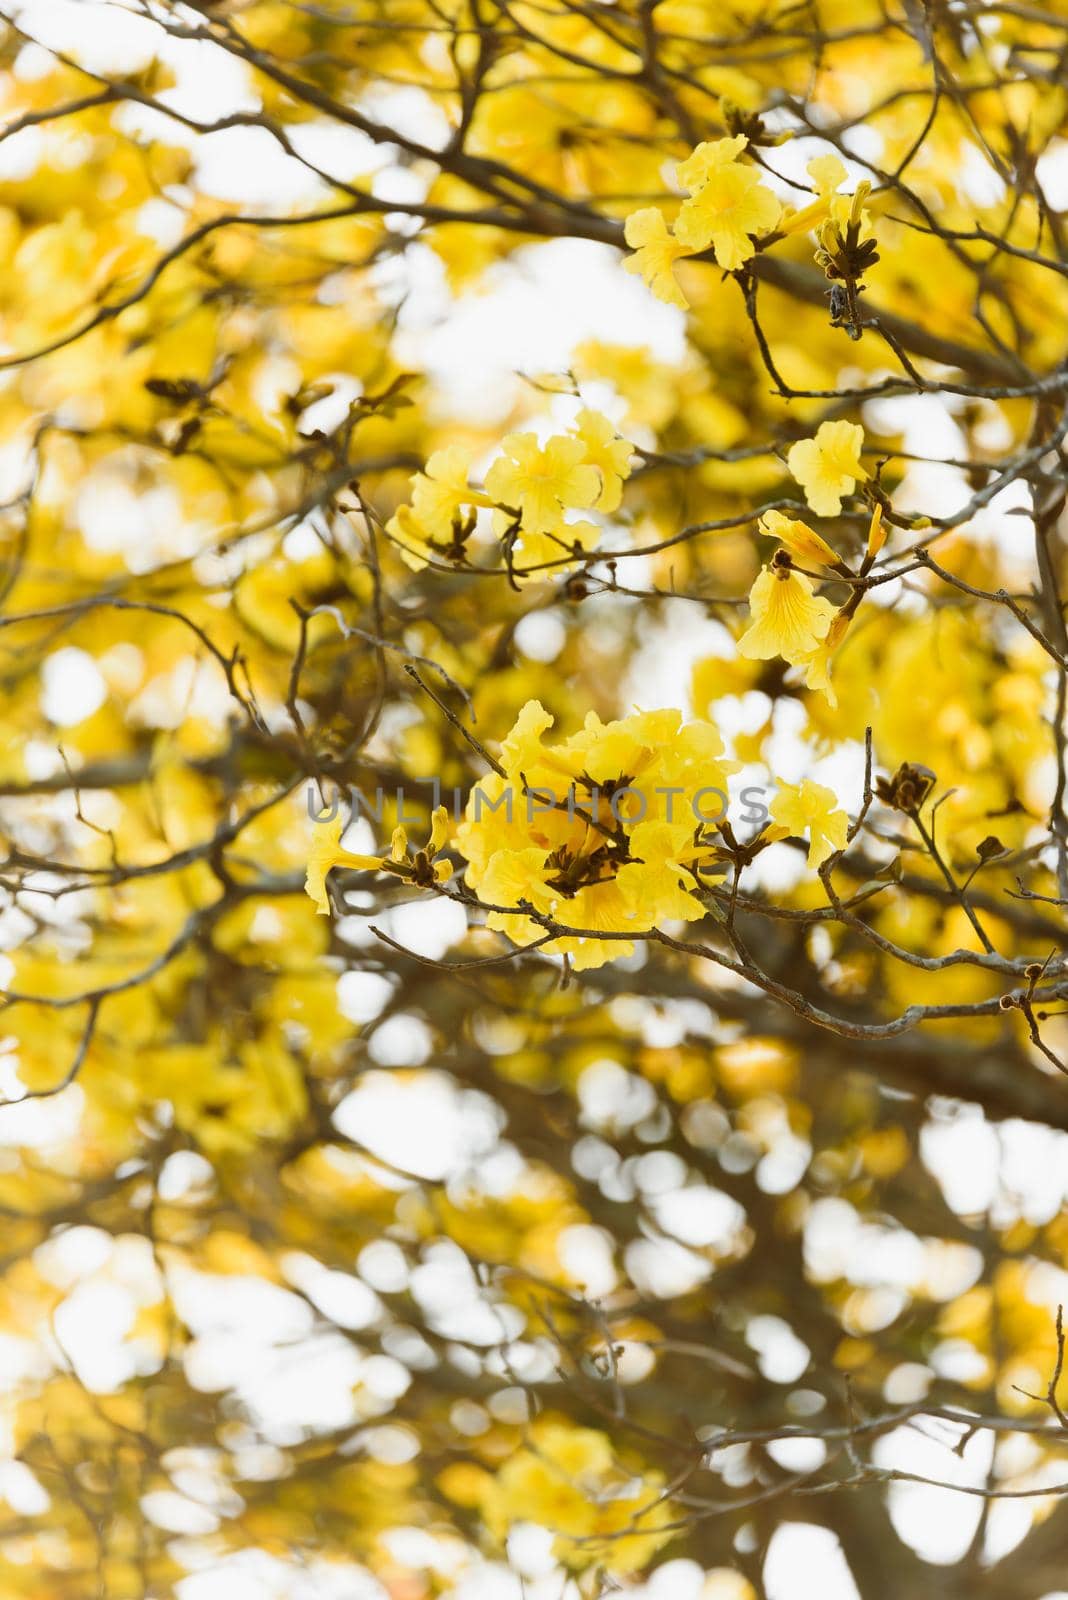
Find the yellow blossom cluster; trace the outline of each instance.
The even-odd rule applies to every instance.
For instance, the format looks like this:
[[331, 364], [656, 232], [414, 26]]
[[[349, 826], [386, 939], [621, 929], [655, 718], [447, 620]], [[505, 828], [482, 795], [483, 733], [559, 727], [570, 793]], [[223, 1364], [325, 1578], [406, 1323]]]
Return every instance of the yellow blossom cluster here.
[[[404, 1600], [496, 1588], [755, 1600], [748, 1579], [715, 1563], [757, 1512], [759, 1548], [738, 1540], [738, 1563], [774, 1591], [776, 1528], [809, 1517], [838, 1538], [863, 1600], [922, 1572], [863, 1428], [841, 1472], [842, 1371], [864, 1416], [927, 1403], [963, 1416], [978, 1394], [998, 1450], [987, 1490], [1024, 1516], [995, 1574], [1004, 1595], [1053, 1578], [1058, 1443], [1068, 1388], [1058, 1311], [1068, 1219], [1019, 1177], [1061, 1138], [1068, 1045], [1065, 514], [1059, 490], [1068, 299], [1060, 168], [1068, 130], [1064, 5], [887, 7], [878, 0], [632, 0], [629, 4], [398, 0], [196, 0], [136, 9], [128, 30], [57, 25], [50, 6], [19, 5], [1, 35], [0, 330], [0, 650], [7, 654], [0, 790], [4, 898], [0, 1062], [0, 1343], [11, 1367], [0, 1500], [0, 1600], [185, 1594], [205, 1568], [289, 1594], [319, 1580]], [[958, 1197], [960, 1102], [1003, 1165], [979, 1199]], [[764, 1342], [780, 1320], [811, 1359], [797, 1381], [771, 1382]], [[775, 1441], [801, 1420], [833, 1453], [780, 1471]], [[375, 830], [340, 811], [309, 816], [333, 790], [376, 795]], [[909, 1272], [876, 1270], [889, 1223], [907, 1230]], [[462, 383], [425, 331], [438, 318], [466, 347]]]
[[577, 968], [595, 967], [632, 951], [630, 942], [601, 936], [647, 932], [667, 920], [695, 920], [706, 914], [700, 895], [702, 876], [723, 854], [706, 836], [725, 812], [730, 764], [717, 728], [706, 722], [685, 723], [674, 708], [637, 714], [606, 724], [590, 712], [581, 731], [558, 744], [544, 745], [541, 737], [555, 721], [538, 701], [525, 705], [502, 748], [501, 770], [484, 778], [472, 793], [456, 841], [468, 863], [466, 881], [491, 908], [487, 922], [521, 945], [545, 939], [546, 927], [536, 917], [591, 933], [557, 937], [545, 946], [552, 953], [567, 954]]
[[745, 135], [700, 143], [688, 159], [677, 166], [676, 175], [680, 186], [689, 192], [671, 228], [659, 207], [642, 208], [628, 217], [624, 237], [636, 254], [623, 263], [628, 270], [639, 273], [659, 298], [684, 308], [688, 305], [674, 278], [673, 265], [679, 258], [711, 249], [719, 266], [730, 272], [742, 267], [755, 253], [754, 237], [772, 232], [783, 211], [780, 202], [761, 180], [759, 169], [738, 159], [748, 147]]
[[501, 452], [487, 469], [484, 490], [470, 486], [471, 460], [461, 445], [450, 445], [433, 453], [422, 471], [411, 478], [411, 503], [400, 507], [385, 528], [408, 565], [417, 571], [432, 562], [467, 563], [467, 541], [475, 531], [478, 508], [493, 508], [492, 531], [506, 548], [510, 570], [548, 576], [569, 558], [595, 546], [602, 530], [593, 521], [569, 519], [572, 512], [592, 509], [609, 514], [620, 507], [623, 485], [631, 471], [632, 447], [603, 415], [586, 407], [579, 412], [570, 434], [554, 434], [542, 443], [534, 432], [511, 433], [502, 440]]
[[[807, 688], [824, 692], [833, 707], [837, 700], [831, 682], [831, 663], [848, 630], [863, 591], [855, 590], [840, 607], [815, 592], [813, 581], [806, 573], [813, 571], [817, 582], [825, 577], [854, 578], [850, 568], [823, 537], [800, 520], [771, 509], [760, 518], [760, 532], [778, 541], [779, 549], [755, 580], [749, 595], [750, 624], [738, 640], [739, 655], [752, 660], [768, 660], [779, 657], [804, 671]], [[841, 509], [841, 498], [869, 476], [860, 459], [864, 435], [861, 426], [844, 421], [823, 422], [814, 438], [797, 441], [788, 452], [788, 466], [804, 489], [809, 505], [821, 515], [836, 515]], [[881, 548], [885, 538], [880, 504], [875, 504], [866, 545], [869, 564]]]
[[677, 281], [673, 267], [681, 259], [711, 250], [717, 264], [726, 271], [738, 271], [754, 256], [759, 244], [813, 230], [825, 252], [853, 221], [860, 241], [874, 237], [870, 214], [862, 207], [871, 185], [862, 182], [851, 197], [837, 192], [848, 176], [844, 165], [834, 154], [815, 158], [806, 166], [815, 190], [815, 199], [799, 209], [787, 209], [761, 179], [758, 167], [738, 159], [747, 152], [748, 139], [742, 134], [699, 144], [687, 160], [676, 166], [677, 182], [687, 192], [672, 226], [659, 206], [643, 207], [627, 216], [624, 239], [635, 253], [624, 261], [625, 270], [640, 274], [657, 298], [686, 310], [690, 306]]

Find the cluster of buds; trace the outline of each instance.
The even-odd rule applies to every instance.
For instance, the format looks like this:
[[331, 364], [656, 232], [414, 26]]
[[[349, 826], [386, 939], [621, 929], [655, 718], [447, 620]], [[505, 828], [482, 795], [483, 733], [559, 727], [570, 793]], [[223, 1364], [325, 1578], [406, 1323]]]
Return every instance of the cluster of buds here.
[[831, 216], [817, 231], [816, 261], [830, 281], [831, 324], [845, 328], [854, 341], [861, 336], [859, 296], [863, 291], [862, 280], [864, 273], [879, 260], [877, 240], [872, 236], [863, 237], [868, 224], [862, 205], [871, 189], [867, 182], [858, 185], [844, 222]]
[[427, 888], [448, 881], [452, 874], [452, 865], [439, 855], [449, 835], [448, 811], [444, 806], [440, 806], [432, 813], [430, 838], [426, 846], [412, 850], [404, 826], [397, 826], [392, 833], [390, 857], [380, 861], [379, 870], [407, 879], [415, 886]]
[[467, 542], [475, 531], [477, 520], [477, 511], [472, 508], [463, 516], [458, 509], [453, 515], [450, 526], [451, 538], [447, 544], [431, 538], [426, 541], [430, 547], [441, 555], [443, 559], [457, 565], [464, 565], [467, 560]]
[[904, 761], [898, 768], [892, 778], [878, 778], [875, 787], [878, 798], [885, 804], [910, 816], [915, 814], [924, 803], [936, 781], [936, 774], [925, 766]]

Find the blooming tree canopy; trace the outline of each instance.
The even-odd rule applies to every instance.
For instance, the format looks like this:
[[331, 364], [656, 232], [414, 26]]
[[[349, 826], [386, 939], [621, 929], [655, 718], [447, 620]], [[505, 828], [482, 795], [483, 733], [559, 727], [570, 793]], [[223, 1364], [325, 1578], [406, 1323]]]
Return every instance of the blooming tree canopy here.
[[0, 1591], [5, 1599], [584, 1600], [619, 1592], [650, 1600], [1039, 1599], [1063, 1591], [1068, 1515], [1068, 808], [1068, 2], [787, 0], [0, 0], [0, 665], [0, 1056]]

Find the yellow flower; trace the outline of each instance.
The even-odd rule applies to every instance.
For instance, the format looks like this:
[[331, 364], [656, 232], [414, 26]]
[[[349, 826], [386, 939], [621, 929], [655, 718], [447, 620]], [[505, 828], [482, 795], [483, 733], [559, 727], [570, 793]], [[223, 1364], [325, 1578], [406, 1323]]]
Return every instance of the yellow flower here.
[[378, 871], [381, 863], [377, 857], [352, 853], [341, 847], [340, 840], [346, 824], [339, 810], [333, 820], [326, 820], [326, 814], [322, 813], [315, 826], [307, 866], [305, 889], [315, 904], [318, 914], [329, 915], [330, 907], [326, 887], [327, 874], [335, 867], [343, 866], [358, 870]]
[[838, 190], [847, 177], [846, 167], [834, 153], [814, 158], [807, 165], [807, 170], [821, 196], [827, 196]]
[[[498, 850], [490, 856], [484, 873], [480, 874], [479, 893], [486, 904], [500, 906], [517, 905], [522, 901], [528, 902], [539, 915], [550, 915], [557, 898], [547, 886], [545, 880], [546, 850], [542, 847], [533, 845], [520, 850]], [[487, 919], [489, 927], [508, 932], [515, 919], [500, 912], [491, 912]], [[540, 931], [534, 923], [532, 937], [537, 937]]]
[[621, 886], [633, 894], [635, 904], [640, 908], [643, 903], [655, 908], [654, 922], [669, 919], [691, 921], [704, 917], [707, 909], [692, 891], [698, 886], [692, 868], [715, 861], [717, 854], [713, 849], [697, 850], [692, 843], [692, 828], [688, 824], [690, 838], [680, 847], [677, 829], [662, 821], [638, 823], [631, 834], [630, 850], [640, 863], [621, 867], [618, 877]]
[[[679, 732], [680, 714], [676, 709], [665, 708], [654, 712], [640, 713], [606, 724], [593, 712], [588, 713], [581, 731], [566, 741], [566, 749], [574, 754], [568, 764], [589, 776], [599, 785], [607, 785], [624, 773], [633, 781], [641, 777], [651, 764], [659, 760], [663, 745]], [[712, 730], [716, 741], [715, 755], [722, 754], [722, 744], [716, 731]]]
[[428, 854], [432, 857], [437, 855], [447, 841], [450, 830], [448, 812], [444, 805], [440, 805], [433, 811], [431, 819], [431, 831], [427, 849]]
[[837, 156], [830, 154], [812, 159], [807, 166], [807, 170], [817, 190], [817, 198], [783, 220], [780, 225], [782, 233], [789, 235], [812, 229], [836, 211], [835, 201], [848, 212], [849, 201], [844, 197], [837, 196], [835, 192], [847, 177], [846, 169]]
[[848, 829], [848, 819], [845, 812], [837, 808], [835, 795], [832, 790], [806, 778], [799, 785], [780, 785], [769, 807], [771, 818], [793, 834], [809, 833], [810, 843], [807, 865], [816, 869], [832, 855], [845, 847]]
[[413, 477], [412, 509], [418, 521], [433, 531], [442, 542], [448, 539], [453, 518], [461, 507], [467, 505], [487, 505], [491, 503], [487, 495], [470, 487], [468, 483], [469, 457], [461, 446], [453, 445], [434, 452], [428, 459], [423, 472]]
[[524, 530], [530, 533], [546, 533], [558, 526], [563, 510], [592, 507], [601, 492], [601, 481], [596, 468], [585, 463], [586, 449], [581, 440], [573, 437], [553, 436], [542, 447], [533, 432], [507, 435], [502, 444], [503, 454], [492, 464], [486, 477], [486, 490], [496, 503], [520, 511]]
[[385, 527], [385, 533], [396, 546], [405, 564], [416, 571], [422, 570], [433, 559], [442, 553], [436, 548], [432, 531], [422, 526], [415, 517], [410, 505], [401, 505]]
[[626, 243], [636, 252], [623, 261], [624, 270], [640, 275], [655, 296], [667, 303], [687, 310], [689, 303], [677, 284], [673, 270], [675, 262], [691, 253], [670, 232], [661, 211], [655, 207], [647, 207], [632, 213], [626, 220], [624, 231]]
[[811, 582], [793, 569], [785, 562], [776, 561], [762, 570], [749, 593], [751, 624], [738, 641], [738, 654], [751, 659], [767, 660], [780, 656], [794, 664], [799, 664], [816, 649], [825, 638], [835, 615], [835, 608], [828, 601], [814, 595]]
[[429, 559], [451, 549], [455, 542], [456, 528], [471, 515], [470, 507], [492, 505], [489, 496], [468, 486], [469, 458], [461, 446], [453, 445], [435, 452], [430, 456], [422, 473], [413, 475], [411, 505], [400, 506], [385, 531], [397, 543], [404, 561], [415, 570], [423, 568]]
[[845, 635], [852, 619], [844, 608], [835, 615], [825, 639], [811, 652], [794, 664], [804, 668], [806, 673], [805, 682], [808, 689], [824, 693], [832, 709], [838, 705], [836, 692], [831, 681], [831, 662]]
[[679, 182], [694, 191], [681, 207], [674, 228], [676, 239], [695, 252], [713, 248], [717, 264], [730, 272], [742, 266], [755, 253], [751, 236], [773, 230], [782, 211], [779, 201], [761, 182], [758, 170], [733, 160], [745, 142], [741, 137], [702, 145], [678, 169]]
[[[538, 700], [529, 700], [522, 707], [510, 732], [501, 744], [501, 763], [508, 775], [515, 774], [533, 783], [538, 782], [543, 776], [542, 767], [547, 755], [541, 736], [553, 726], [555, 719]], [[555, 761], [556, 774], [563, 773], [568, 780], [577, 776], [577, 771], [573, 766]]]
[[712, 141], [700, 142], [686, 160], [676, 166], [676, 177], [681, 187], [690, 192], [696, 192], [706, 184], [714, 173], [736, 162], [736, 158], [747, 148], [748, 140], [744, 134]]
[[[526, 575], [537, 580], [552, 579], [572, 559], [578, 559], [585, 552], [595, 547], [603, 531], [600, 526], [587, 520], [566, 521], [562, 516], [551, 529], [537, 533], [522, 529], [512, 548], [512, 572], [521, 583]], [[496, 531], [502, 535], [508, 527], [507, 513], [497, 512], [495, 518], [501, 519]]]
[[[557, 905], [556, 916], [565, 924], [596, 933], [644, 932], [655, 926], [659, 917], [671, 915], [647, 898], [644, 909], [639, 903], [640, 886], [627, 879], [621, 870], [614, 875], [609, 867], [601, 878], [577, 891], [571, 899]], [[576, 937], [571, 940], [572, 965], [579, 969], [599, 966], [621, 954], [631, 954], [633, 944], [612, 941], [606, 947], [595, 940]]]
[[877, 504], [872, 513], [867, 540], [866, 551], [868, 557], [874, 559], [882, 549], [886, 541], [888, 530], [882, 520], [882, 506]]
[[464, 820], [459, 823], [456, 836], [457, 847], [469, 864], [466, 876], [468, 884], [475, 888], [488, 869], [488, 862], [499, 849], [520, 850], [530, 843], [530, 830], [526, 825], [522, 801], [516, 802], [515, 790], [509, 778], [490, 771], [479, 783], [470, 798]]
[[860, 182], [851, 196], [834, 195], [831, 200], [831, 218], [838, 228], [839, 233], [844, 233], [851, 224], [858, 228], [858, 238], [861, 243], [876, 236], [870, 213], [864, 209], [864, 203], [871, 191], [871, 184], [867, 181]]
[[[600, 862], [595, 854], [603, 840], [595, 831], [582, 827], [582, 835], [571, 848], [565, 843], [550, 851], [544, 842], [518, 850], [500, 850], [491, 855], [484, 873], [467, 872], [469, 884], [477, 877], [478, 896], [485, 904], [500, 907], [528, 902], [537, 915], [592, 934], [647, 931], [655, 925], [655, 915], [640, 917], [635, 900], [637, 886], [616, 876], [610, 864]], [[544, 947], [551, 952], [568, 955], [577, 971], [596, 967], [633, 951], [632, 943], [618, 940], [602, 941], [579, 934], [562, 936]], [[521, 945], [545, 938], [545, 926], [519, 909], [514, 913], [494, 909], [487, 914], [487, 926]]]
[[398, 826], [392, 833], [390, 854], [386, 858], [349, 852], [341, 847], [340, 840], [346, 824], [340, 812], [330, 821], [322, 814], [314, 832], [307, 868], [305, 888], [320, 914], [327, 915], [331, 911], [325, 883], [329, 871], [338, 866], [359, 870], [390, 873], [422, 887], [445, 882], [452, 876], [452, 866], [448, 861], [434, 859], [448, 835], [448, 815], [445, 806], [439, 806], [433, 815], [430, 839], [426, 849], [411, 855], [405, 829]]
[[594, 504], [596, 509], [605, 512], [615, 511], [621, 503], [623, 482], [630, 476], [632, 449], [631, 443], [619, 436], [608, 418], [590, 409], [583, 409], [576, 418], [575, 433], [585, 447], [587, 464], [594, 466], [601, 475], [601, 492]]
[[859, 460], [864, 440], [863, 428], [858, 424], [838, 419], [821, 424], [814, 439], [798, 441], [789, 450], [787, 460], [790, 472], [804, 490], [808, 504], [818, 515], [837, 515], [841, 510], [842, 495], [852, 492], [857, 481], [868, 479], [868, 474]]
[[821, 536], [799, 520], [790, 518], [773, 509], [762, 516], [759, 524], [761, 532], [777, 540], [801, 565], [823, 567], [836, 565], [839, 560], [837, 553]]

